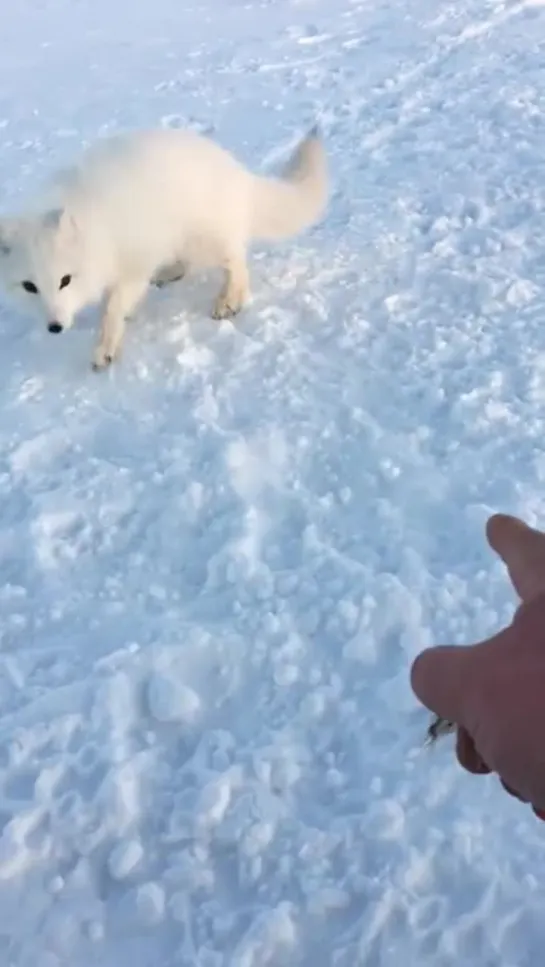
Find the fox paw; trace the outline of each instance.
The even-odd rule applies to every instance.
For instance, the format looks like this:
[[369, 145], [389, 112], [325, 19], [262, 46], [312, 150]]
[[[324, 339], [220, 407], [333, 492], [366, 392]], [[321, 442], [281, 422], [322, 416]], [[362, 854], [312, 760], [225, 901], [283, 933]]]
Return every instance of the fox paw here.
[[184, 273], [172, 276], [165, 277], [159, 276], [151, 280], [151, 284], [157, 288], [161, 289], [178, 282], [184, 279]]
[[178, 282], [184, 279], [187, 273], [186, 267], [182, 262], [177, 262], [172, 265], [168, 265], [151, 278], [151, 284], [160, 289], [164, 287]]
[[241, 310], [243, 308], [244, 300], [240, 300], [228, 299], [223, 296], [219, 296], [214, 305], [212, 313], [212, 318], [215, 320], [222, 320], [232, 318], [238, 314]]
[[99, 371], [108, 368], [114, 361], [115, 355], [112, 351], [101, 346], [98, 346], [94, 354], [92, 361], [92, 369], [95, 371]]
[[212, 314], [212, 318], [217, 321], [233, 318], [239, 310], [227, 305], [216, 305], [213, 309]]

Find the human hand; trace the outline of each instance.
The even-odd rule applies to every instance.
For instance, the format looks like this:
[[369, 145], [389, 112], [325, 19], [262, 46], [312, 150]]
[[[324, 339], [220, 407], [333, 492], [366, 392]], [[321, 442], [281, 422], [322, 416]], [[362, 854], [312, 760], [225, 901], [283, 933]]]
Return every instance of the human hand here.
[[506, 791], [531, 804], [538, 816], [545, 820], [545, 535], [515, 518], [505, 515], [494, 515], [487, 524], [487, 539], [506, 565], [511, 581], [521, 600], [511, 625], [490, 639], [470, 646], [429, 648], [416, 658], [411, 670], [411, 684], [419, 700], [440, 718], [456, 723], [456, 752], [460, 764], [473, 774], [497, 773]]

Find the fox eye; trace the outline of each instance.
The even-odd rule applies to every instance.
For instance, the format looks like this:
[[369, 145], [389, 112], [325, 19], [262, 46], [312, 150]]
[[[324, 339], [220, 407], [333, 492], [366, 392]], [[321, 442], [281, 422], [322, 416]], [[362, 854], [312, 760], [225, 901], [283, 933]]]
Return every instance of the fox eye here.
[[62, 289], [66, 287], [70, 284], [72, 278], [73, 277], [69, 274], [63, 276], [60, 282], [59, 289]]
[[24, 290], [32, 294], [38, 294], [38, 288], [32, 281], [26, 280], [21, 283]]

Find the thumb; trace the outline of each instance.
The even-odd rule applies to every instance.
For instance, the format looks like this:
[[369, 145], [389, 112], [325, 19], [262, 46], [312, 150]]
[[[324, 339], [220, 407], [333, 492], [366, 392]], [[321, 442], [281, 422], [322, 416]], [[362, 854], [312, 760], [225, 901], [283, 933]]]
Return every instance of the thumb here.
[[503, 514], [495, 514], [488, 520], [486, 531], [489, 544], [500, 557], [507, 567], [512, 584], [523, 602], [528, 602], [545, 590], [545, 534], [530, 527], [516, 517]]
[[465, 721], [466, 693], [468, 683], [471, 679], [471, 661], [473, 649], [462, 646], [441, 646], [426, 649], [414, 661], [411, 670], [411, 686], [419, 701], [436, 715], [463, 726]]

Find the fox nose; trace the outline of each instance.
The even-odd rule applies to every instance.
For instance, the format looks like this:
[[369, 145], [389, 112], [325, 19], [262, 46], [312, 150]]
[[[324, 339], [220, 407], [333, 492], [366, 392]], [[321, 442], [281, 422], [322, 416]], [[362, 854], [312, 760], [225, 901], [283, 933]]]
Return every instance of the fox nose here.
[[48, 324], [48, 331], [53, 334], [57, 334], [63, 332], [63, 327], [60, 323], [56, 322], [52, 322]]

